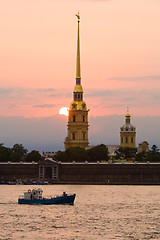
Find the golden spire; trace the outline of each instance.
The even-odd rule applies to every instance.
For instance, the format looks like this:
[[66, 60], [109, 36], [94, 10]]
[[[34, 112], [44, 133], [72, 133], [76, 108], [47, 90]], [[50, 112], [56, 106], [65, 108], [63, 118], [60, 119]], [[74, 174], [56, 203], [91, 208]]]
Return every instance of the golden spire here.
[[80, 62], [80, 41], [79, 30], [79, 26], [80, 18], [79, 11], [77, 15], [76, 13], [76, 16], [78, 20], [78, 27], [77, 42], [77, 54], [76, 69], [76, 84], [81, 84], [80, 81], [81, 77]]

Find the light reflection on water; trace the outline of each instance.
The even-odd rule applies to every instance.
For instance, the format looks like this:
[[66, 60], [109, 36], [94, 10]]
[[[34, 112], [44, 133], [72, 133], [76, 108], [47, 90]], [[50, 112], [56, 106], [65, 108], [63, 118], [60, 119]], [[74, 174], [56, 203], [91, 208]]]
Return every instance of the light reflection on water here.
[[30, 240], [73, 240], [110, 239], [128, 240], [153, 239], [160, 240], [160, 186], [119, 186], [87, 185], [59, 185], [37, 186], [42, 188], [45, 196], [60, 194], [64, 191], [71, 193], [75, 192], [77, 194], [74, 206], [60, 205], [18, 205], [17, 202], [18, 195], [22, 194], [23, 191], [35, 186], [14, 185], [6, 186], [0, 185], [0, 225], [1, 229], [0, 234], [0, 240], [17, 240], [21, 239]]

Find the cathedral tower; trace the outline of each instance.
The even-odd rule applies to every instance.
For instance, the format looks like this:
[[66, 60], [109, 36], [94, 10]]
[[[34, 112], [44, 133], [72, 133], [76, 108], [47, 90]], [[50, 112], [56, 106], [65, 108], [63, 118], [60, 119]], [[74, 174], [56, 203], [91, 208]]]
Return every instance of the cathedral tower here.
[[126, 117], [125, 122], [125, 123], [120, 129], [120, 147], [125, 147], [136, 148], [136, 129], [132, 124], [131, 126], [130, 119], [131, 117], [128, 110], [127, 109], [127, 113], [125, 117]]
[[73, 95], [73, 100], [70, 105], [68, 119], [68, 135], [65, 140], [64, 145], [65, 143], [65, 149], [67, 149], [71, 147], [83, 147], [83, 148], [87, 147], [89, 143], [88, 140], [88, 126], [89, 128], [88, 121], [88, 111], [86, 104], [83, 100], [83, 89], [81, 83], [81, 79], [80, 58], [80, 38], [79, 29], [80, 17], [79, 13], [75, 16], [77, 16], [78, 22], [78, 26], [77, 45], [77, 49], [76, 70], [76, 84], [74, 88]]

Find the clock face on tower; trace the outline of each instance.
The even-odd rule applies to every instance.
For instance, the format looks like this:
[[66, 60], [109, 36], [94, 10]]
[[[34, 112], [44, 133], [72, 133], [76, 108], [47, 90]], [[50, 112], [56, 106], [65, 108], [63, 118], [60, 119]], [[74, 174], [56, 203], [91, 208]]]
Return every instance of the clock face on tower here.
[[77, 109], [77, 104], [73, 103], [72, 105], [72, 109]]

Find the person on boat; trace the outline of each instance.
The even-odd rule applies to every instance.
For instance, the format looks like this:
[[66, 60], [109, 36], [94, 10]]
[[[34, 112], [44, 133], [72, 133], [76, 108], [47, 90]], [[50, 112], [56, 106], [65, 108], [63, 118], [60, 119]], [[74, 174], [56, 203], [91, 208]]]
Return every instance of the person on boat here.
[[66, 192], [63, 192], [63, 196], [67, 196]]
[[36, 195], [34, 193], [33, 198], [34, 199], [36, 199]]

